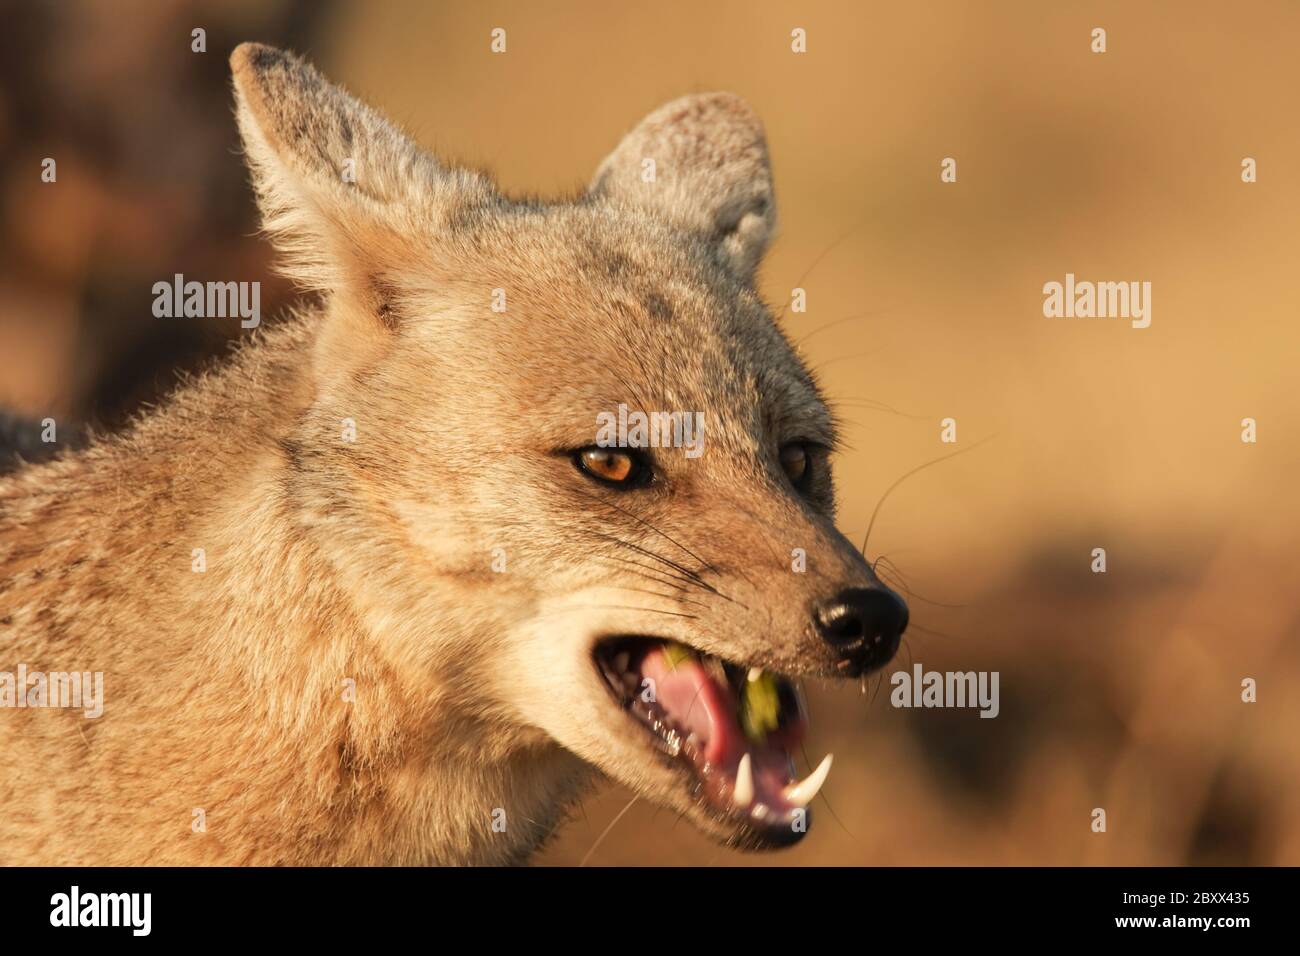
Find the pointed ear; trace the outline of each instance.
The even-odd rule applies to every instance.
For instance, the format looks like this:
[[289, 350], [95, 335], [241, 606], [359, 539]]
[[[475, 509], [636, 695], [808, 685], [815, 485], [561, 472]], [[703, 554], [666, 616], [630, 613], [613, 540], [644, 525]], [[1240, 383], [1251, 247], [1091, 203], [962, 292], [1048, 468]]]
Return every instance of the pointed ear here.
[[748, 282], [774, 231], [776, 219], [772, 179], [765, 136], [759, 118], [741, 98], [727, 92], [685, 96], [654, 111], [632, 130], [598, 168], [590, 188], [591, 194], [631, 203], [686, 229], [706, 234], [716, 243], [721, 261]]
[[464, 203], [485, 200], [493, 190], [477, 173], [445, 169], [382, 116], [324, 79], [309, 63], [294, 55], [262, 44], [243, 43], [231, 55], [239, 126], [258, 198], [263, 225], [284, 255], [284, 271], [307, 288], [330, 292], [355, 283], [382, 285], [381, 272], [399, 267], [403, 250], [411, 245], [397, 240], [412, 233], [435, 235]]

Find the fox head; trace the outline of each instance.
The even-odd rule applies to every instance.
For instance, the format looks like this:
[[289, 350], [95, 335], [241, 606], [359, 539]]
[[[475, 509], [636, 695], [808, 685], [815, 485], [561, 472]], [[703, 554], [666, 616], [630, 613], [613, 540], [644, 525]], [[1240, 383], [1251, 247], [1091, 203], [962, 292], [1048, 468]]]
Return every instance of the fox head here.
[[740, 98], [720, 93], [687, 96], [650, 113], [599, 166], [587, 189], [557, 202], [508, 199], [481, 173], [445, 165], [294, 55], [247, 43], [232, 55], [239, 122], [266, 229], [281, 250], [286, 272], [325, 299], [304, 365], [311, 390], [291, 438], [293, 498], [384, 655], [411, 686], [436, 688], [463, 728], [509, 728], [519, 745], [569, 751], [654, 802], [684, 814], [720, 841], [752, 848], [799, 840], [829, 759], [802, 782], [792, 766], [806, 718], [792, 677], [857, 677], [891, 658], [908, 619], [905, 604], [877, 581], [860, 552], [836, 530], [830, 458], [836, 427], [817, 386], [756, 291], [754, 273], [776, 225], [772, 178], [762, 125]]

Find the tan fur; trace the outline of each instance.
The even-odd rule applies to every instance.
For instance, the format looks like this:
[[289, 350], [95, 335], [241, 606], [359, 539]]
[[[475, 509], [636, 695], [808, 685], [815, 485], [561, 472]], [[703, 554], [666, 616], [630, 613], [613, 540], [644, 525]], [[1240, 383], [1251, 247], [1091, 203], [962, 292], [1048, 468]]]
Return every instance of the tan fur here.
[[[522, 861], [550, 834], [598, 768], [720, 837], [734, 836], [693, 805], [676, 777], [649, 756], [644, 734], [611, 704], [590, 663], [594, 639], [619, 632], [678, 637], [715, 654], [792, 673], [829, 674], [832, 661], [810, 631], [808, 604], [822, 595], [871, 580], [865, 563], [833, 527], [829, 475], [803, 499], [785, 481], [775, 452], [793, 437], [833, 444], [832, 421], [811, 380], [754, 292], [753, 271], [775, 221], [762, 128], [744, 103], [723, 93], [685, 98], [654, 113], [604, 163], [587, 195], [550, 205], [505, 200], [483, 175], [445, 167], [292, 55], [246, 43], [232, 55], [239, 121], [268, 232], [283, 251], [286, 269], [325, 303], [254, 337], [226, 364], [185, 387], [123, 435], [0, 481], [0, 669], [104, 671], [106, 707], [98, 720], [65, 710], [0, 708], [0, 862], [112, 864], [500, 863]], [[635, 498], [597, 488], [556, 451], [592, 443], [596, 413], [624, 403], [648, 410], [704, 410], [707, 452], [698, 460], [664, 454], [665, 487]], [[707, 581], [712, 590], [685, 586], [660, 563], [639, 571], [611, 536], [663, 556]], [[660, 189], [637, 180], [644, 155], [659, 156]], [[790, 573], [791, 549], [807, 550], [808, 574]], [[207, 572], [191, 571], [192, 549], [206, 550]], [[490, 311], [496, 288], [507, 291], [507, 313]], [[507, 572], [492, 571], [493, 548], [505, 549]], [[356, 159], [355, 185], [338, 175], [345, 160]], [[356, 421], [357, 441], [342, 441], [342, 419]], [[207, 832], [192, 832], [194, 809], [206, 811]], [[505, 809], [506, 832], [493, 832], [493, 809]], [[356, 681], [356, 702], [344, 701], [344, 681]]]

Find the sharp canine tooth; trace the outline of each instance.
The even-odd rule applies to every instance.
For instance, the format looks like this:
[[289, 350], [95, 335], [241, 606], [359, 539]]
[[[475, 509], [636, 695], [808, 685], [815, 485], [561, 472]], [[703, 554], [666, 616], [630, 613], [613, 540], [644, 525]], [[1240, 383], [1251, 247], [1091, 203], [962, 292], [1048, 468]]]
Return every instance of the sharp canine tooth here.
[[800, 807], [806, 807], [815, 797], [823, 785], [830, 771], [833, 755], [828, 753], [819, 766], [806, 778], [800, 782], [789, 786], [783, 792], [784, 798], [790, 803]]
[[756, 681], [763, 675], [763, 669], [758, 667], [751, 667], [746, 678], [750, 682]]
[[745, 753], [740, 760], [733, 797], [733, 802], [740, 808], [747, 808], [752, 803], [754, 795], [754, 784], [751, 758], [749, 753]]

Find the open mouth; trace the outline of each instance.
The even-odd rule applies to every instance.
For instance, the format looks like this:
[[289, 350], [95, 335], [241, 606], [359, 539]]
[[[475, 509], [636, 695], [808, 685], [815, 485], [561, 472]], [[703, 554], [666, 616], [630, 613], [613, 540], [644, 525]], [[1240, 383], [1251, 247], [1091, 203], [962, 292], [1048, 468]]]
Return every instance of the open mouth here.
[[595, 663], [620, 705], [647, 730], [651, 743], [669, 760], [687, 772], [691, 795], [714, 817], [730, 824], [742, 824], [750, 843], [774, 845], [794, 842], [806, 832], [809, 814], [806, 809], [824, 783], [832, 762], [829, 754], [805, 780], [796, 777], [792, 752], [802, 743], [807, 727], [806, 712], [797, 688], [788, 678], [756, 668], [748, 668], [692, 649], [676, 642], [644, 637], [622, 637], [603, 640], [595, 649]]

